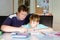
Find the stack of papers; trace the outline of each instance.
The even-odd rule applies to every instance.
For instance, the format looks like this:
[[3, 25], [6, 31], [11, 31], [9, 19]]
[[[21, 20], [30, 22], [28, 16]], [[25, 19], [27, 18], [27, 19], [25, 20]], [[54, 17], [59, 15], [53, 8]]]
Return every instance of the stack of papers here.
[[19, 39], [23, 38], [21, 39], [27, 38], [31, 35], [28, 33], [11, 33], [11, 37], [14, 38], [21, 38]]

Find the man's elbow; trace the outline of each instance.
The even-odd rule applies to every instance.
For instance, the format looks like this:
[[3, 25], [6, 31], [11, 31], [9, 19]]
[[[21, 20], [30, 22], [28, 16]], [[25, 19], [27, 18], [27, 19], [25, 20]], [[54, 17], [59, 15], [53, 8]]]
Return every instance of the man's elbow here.
[[6, 30], [6, 29], [5, 25], [2, 25], [1, 28], [1, 30], [5, 32]]

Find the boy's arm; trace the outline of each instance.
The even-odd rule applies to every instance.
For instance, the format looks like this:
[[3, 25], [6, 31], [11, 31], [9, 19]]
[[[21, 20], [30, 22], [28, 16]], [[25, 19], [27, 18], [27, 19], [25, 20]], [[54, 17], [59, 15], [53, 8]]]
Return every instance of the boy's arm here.
[[43, 28], [38, 30], [41, 32], [41, 31], [46, 32], [53, 32], [53, 29], [49, 27], [47, 28]]
[[40, 31], [51, 32], [53, 32], [53, 29], [49, 27], [42, 24], [38, 25], [39, 32]]

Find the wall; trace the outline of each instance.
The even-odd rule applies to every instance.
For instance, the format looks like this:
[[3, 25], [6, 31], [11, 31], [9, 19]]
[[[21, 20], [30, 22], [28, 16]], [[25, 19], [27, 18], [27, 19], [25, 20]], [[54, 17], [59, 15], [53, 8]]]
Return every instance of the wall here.
[[[30, 13], [35, 13], [35, 0], [30, 0]], [[18, 6], [18, 0], [14, 0], [14, 13], [17, 12]]]
[[8, 15], [13, 13], [13, 6], [12, 8], [13, 3], [12, 0], [0, 0], [0, 16], [8, 16]]
[[30, 13], [35, 13], [35, 0], [30, 0]]
[[18, 0], [14, 0], [14, 13], [16, 13], [18, 8]]
[[60, 31], [60, 0], [49, 0], [49, 10], [53, 15], [53, 26], [54, 30], [59, 31]]

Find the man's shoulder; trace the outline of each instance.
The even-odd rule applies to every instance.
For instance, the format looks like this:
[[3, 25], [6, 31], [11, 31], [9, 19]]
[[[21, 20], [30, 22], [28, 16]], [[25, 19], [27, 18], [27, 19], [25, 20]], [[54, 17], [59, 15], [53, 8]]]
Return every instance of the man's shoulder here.
[[16, 14], [11, 14], [13, 15], [9, 15], [9, 18], [13, 19], [11, 18], [16, 17]]

